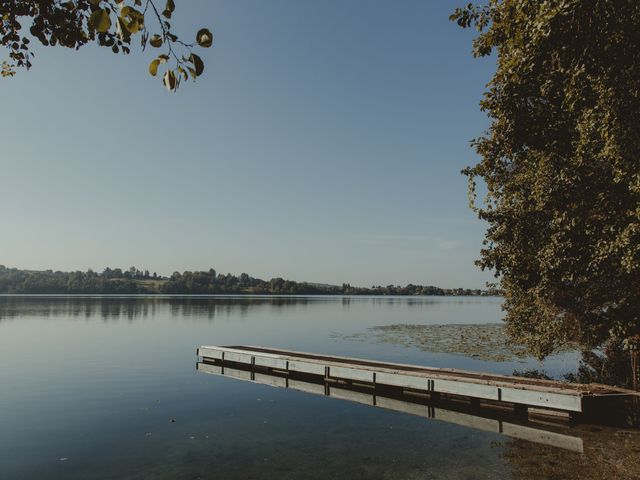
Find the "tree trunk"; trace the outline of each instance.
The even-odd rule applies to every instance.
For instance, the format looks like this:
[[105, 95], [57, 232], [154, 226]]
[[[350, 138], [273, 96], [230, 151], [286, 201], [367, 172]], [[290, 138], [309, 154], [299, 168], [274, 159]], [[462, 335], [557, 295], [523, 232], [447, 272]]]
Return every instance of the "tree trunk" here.
[[640, 350], [636, 344], [630, 349], [631, 364], [632, 384], [632, 388], [637, 391], [640, 391]]

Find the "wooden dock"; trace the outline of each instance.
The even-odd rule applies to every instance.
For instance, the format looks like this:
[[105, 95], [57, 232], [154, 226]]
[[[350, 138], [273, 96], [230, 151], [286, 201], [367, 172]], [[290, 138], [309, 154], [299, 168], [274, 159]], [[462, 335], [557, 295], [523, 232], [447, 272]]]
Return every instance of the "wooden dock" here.
[[558, 419], [585, 419], [599, 421], [623, 410], [617, 407], [629, 400], [639, 398], [637, 392], [596, 384], [576, 384], [450, 369], [436, 368], [374, 361], [345, 357], [331, 356], [252, 346], [202, 346], [196, 351], [204, 364], [243, 368], [249, 367], [255, 377], [255, 372], [272, 373], [294, 380], [308, 378], [339, 384], [421, 395], [431, 399], [462, 402], [478, 407], [506, 410], [521, 415], [532, 417], [541, 416]]

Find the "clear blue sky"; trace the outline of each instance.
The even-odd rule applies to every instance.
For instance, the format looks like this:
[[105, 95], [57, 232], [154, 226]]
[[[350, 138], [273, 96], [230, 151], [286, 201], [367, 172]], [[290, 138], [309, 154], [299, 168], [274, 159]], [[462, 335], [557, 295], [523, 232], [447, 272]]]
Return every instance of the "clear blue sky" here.
[[109, 50], [88, 47], [77, 52], [64, 49], [39, 49], [32, 70], [0, 81], [2, 95], [0, 175], [0, 263], [21, 268], [69, 270], [133, 265], [162, 273], [215, 267], [218, 271], [331, 283], [349, 282], [356, 285], [417, 283], [480, 288], [491, 277], [474, 267], [485, 227], [468, 208], [465, 178], [458, 172], [477, 159], [468, 142], [489, 124], [477, 104], [493, 70], [493, 59], [473, 59], [470, 52], [474, 32], [461, 30], [447, 18], [460, 1], [292, 0], [190, 0], [176, 2], [176, 33], [192, 34], [201, 26], [210, 26], [215, 36], [215, 47], [202, 51], [206, 72], [196, 84], [184, 84], [177, 94], [170, 94], [145, 71], [153, 53], [136, 50], [128, 57], [112, 55]]

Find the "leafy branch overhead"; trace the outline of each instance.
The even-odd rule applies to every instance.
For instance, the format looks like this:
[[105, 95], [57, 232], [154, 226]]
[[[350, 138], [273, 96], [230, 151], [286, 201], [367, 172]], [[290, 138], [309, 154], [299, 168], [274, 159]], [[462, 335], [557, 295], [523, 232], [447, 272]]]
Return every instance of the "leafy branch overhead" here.
[[31, 68], [34, 55], [31, 41], [36, 38], [43, 46], [61, 46], [77, 49], [89, 43], [109, 48], [115, 53], [130, 54], [133, 38], [139, 40], [142, 50], [149, 46], [163, 51], [152, 60], [148, 68], [150, 75], [159, 76], [169, 91], [175, 91], [182, 81], [199, 77], [204, 72], [204, 61], [193, 51], [198, 47], [207, 48], [213, 45], [213, 35], [208, 28], [200, 28], [191, 41], [186, 41], [175, 34], [170, 21], [176, 8], [174, 0], [167, 0], [161, 9], [159, 0], [76, 0], [72, 1], [50, 0], [2, 0], [0, 7], [0, 44], [9, 50], [8, 59], [3, 60], [0, 72], [3, 77], [15, 76], [17, 68]]

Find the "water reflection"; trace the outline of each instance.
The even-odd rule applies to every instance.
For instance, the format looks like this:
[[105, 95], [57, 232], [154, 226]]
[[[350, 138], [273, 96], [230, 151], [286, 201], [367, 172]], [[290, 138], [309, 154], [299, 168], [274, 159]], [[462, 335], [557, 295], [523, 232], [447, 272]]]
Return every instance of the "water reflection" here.
[[[195, 347], [206, 344], [252, 344], [396, 362], [510, 374], [514, 368], [527, 368], [528, 364], [484, 362], [459, 356], [432, 353], [395, 345], [342, 341], [340, 336], [359, 332], [376, 325], [405, 324], [490, 323], [500, 319], [500, 300], [491, 298], [241, 297], [0, 297], [0, 480], [82, 480], [199, 479], [322, 480], [335, 478], [436, 480], [576, 478], [571, 469], [587, 478], [640, 479], [628, 466], [639, 456], [637, 436], [622, 430], [552, 427], [553, 432], [582, 439], [585, 454], [441, 421], [434, 421], [394, 411], [217, 376], [204, 376], [194, 368]], [[546, 371], [562, 373], [565, 363], [545, 364]], [[560, 462], [557, 476], [547, 462]], [[526, 426], [501, 417], [503, 423]], [[448, 412], [437, 411], [437, 420]], [[469, 413], [452, 410], [450, 415]]]
[[197, 362], [196, 368], [199, 372], [318, 395], [403, 413], [423, 418], [498, 434], [509, 438], [495, 444], [502, 446], [502, 457], [512, 469], [513, 478], [520, 479], [636, 479], [640, 478], [640, 429], [621, 429], [591, 425], [571, 425], [560, 422], [538, 421], [518, 417], [510, 413], [455, 402], [437, 401], [411, 394], [385, 392], [363, 387], [307, 378], [295, 379], [258, 369], [243, 368], [239, 365], [207, 361]]
[[173, 317], [192, 316], [198, 315], [212, 318], [218, 315], [246, 315], [251, 309], [267, 306], [277, 309], [293, 305], [306, 305], [310, 302], [322, 301], [322, 298], [314, 299], [307, 297], [224, 297], [136, 296], [77, 296], [0, 296], [0, 320], [21, 316], [93, 318], [100, 317], [104, 319], [121, 318], [130, 320], [155, 316], [160, 309], [167, 309]]
[[567, 429], [561, 427], [559, 421], [554, 427], [524, 419], [502, 409], [484, 408], [463, 402], [441, 399], [437, 401], [418, 394], [412, 394], [389, 389], [371, 388], [343, 383], [324, 381], [311, 378], [291, 378], [287, 376], [249, 368], [239, 368], [238, 364], [231, 366], [219, 362], [203, 361], [197, 363], [197, 370], [209, 374], [231, 377], [236, 379], [340, 399], [409, 414], [429, 419], [433, 419], [534, 442], [572, 451], [583, 452], [583, 441], [579, 436], [567, 434]]
[[93, 318], [98, 316], [103, 319], [122, 318], [132, 320], [156, 315], [159, 309], [167, 309], [173, 317], [198, 316], [213, 318], [219, 315], [247, 315], [251, 310], [268, 307], [275, 310], [293, 306], [321, 305], [328, 303], [338, 303], [347, 311], [352, 304], [369, 304], [373, 306], [422, 307], [434, 304], [469, 305], [487, 303], [487, 297], [477, 298], [438, 297], [437, 300], [426, 297], [381, 297], [289, 296], [117, 296], [0, 295], [0, 321], [20, 316]]

